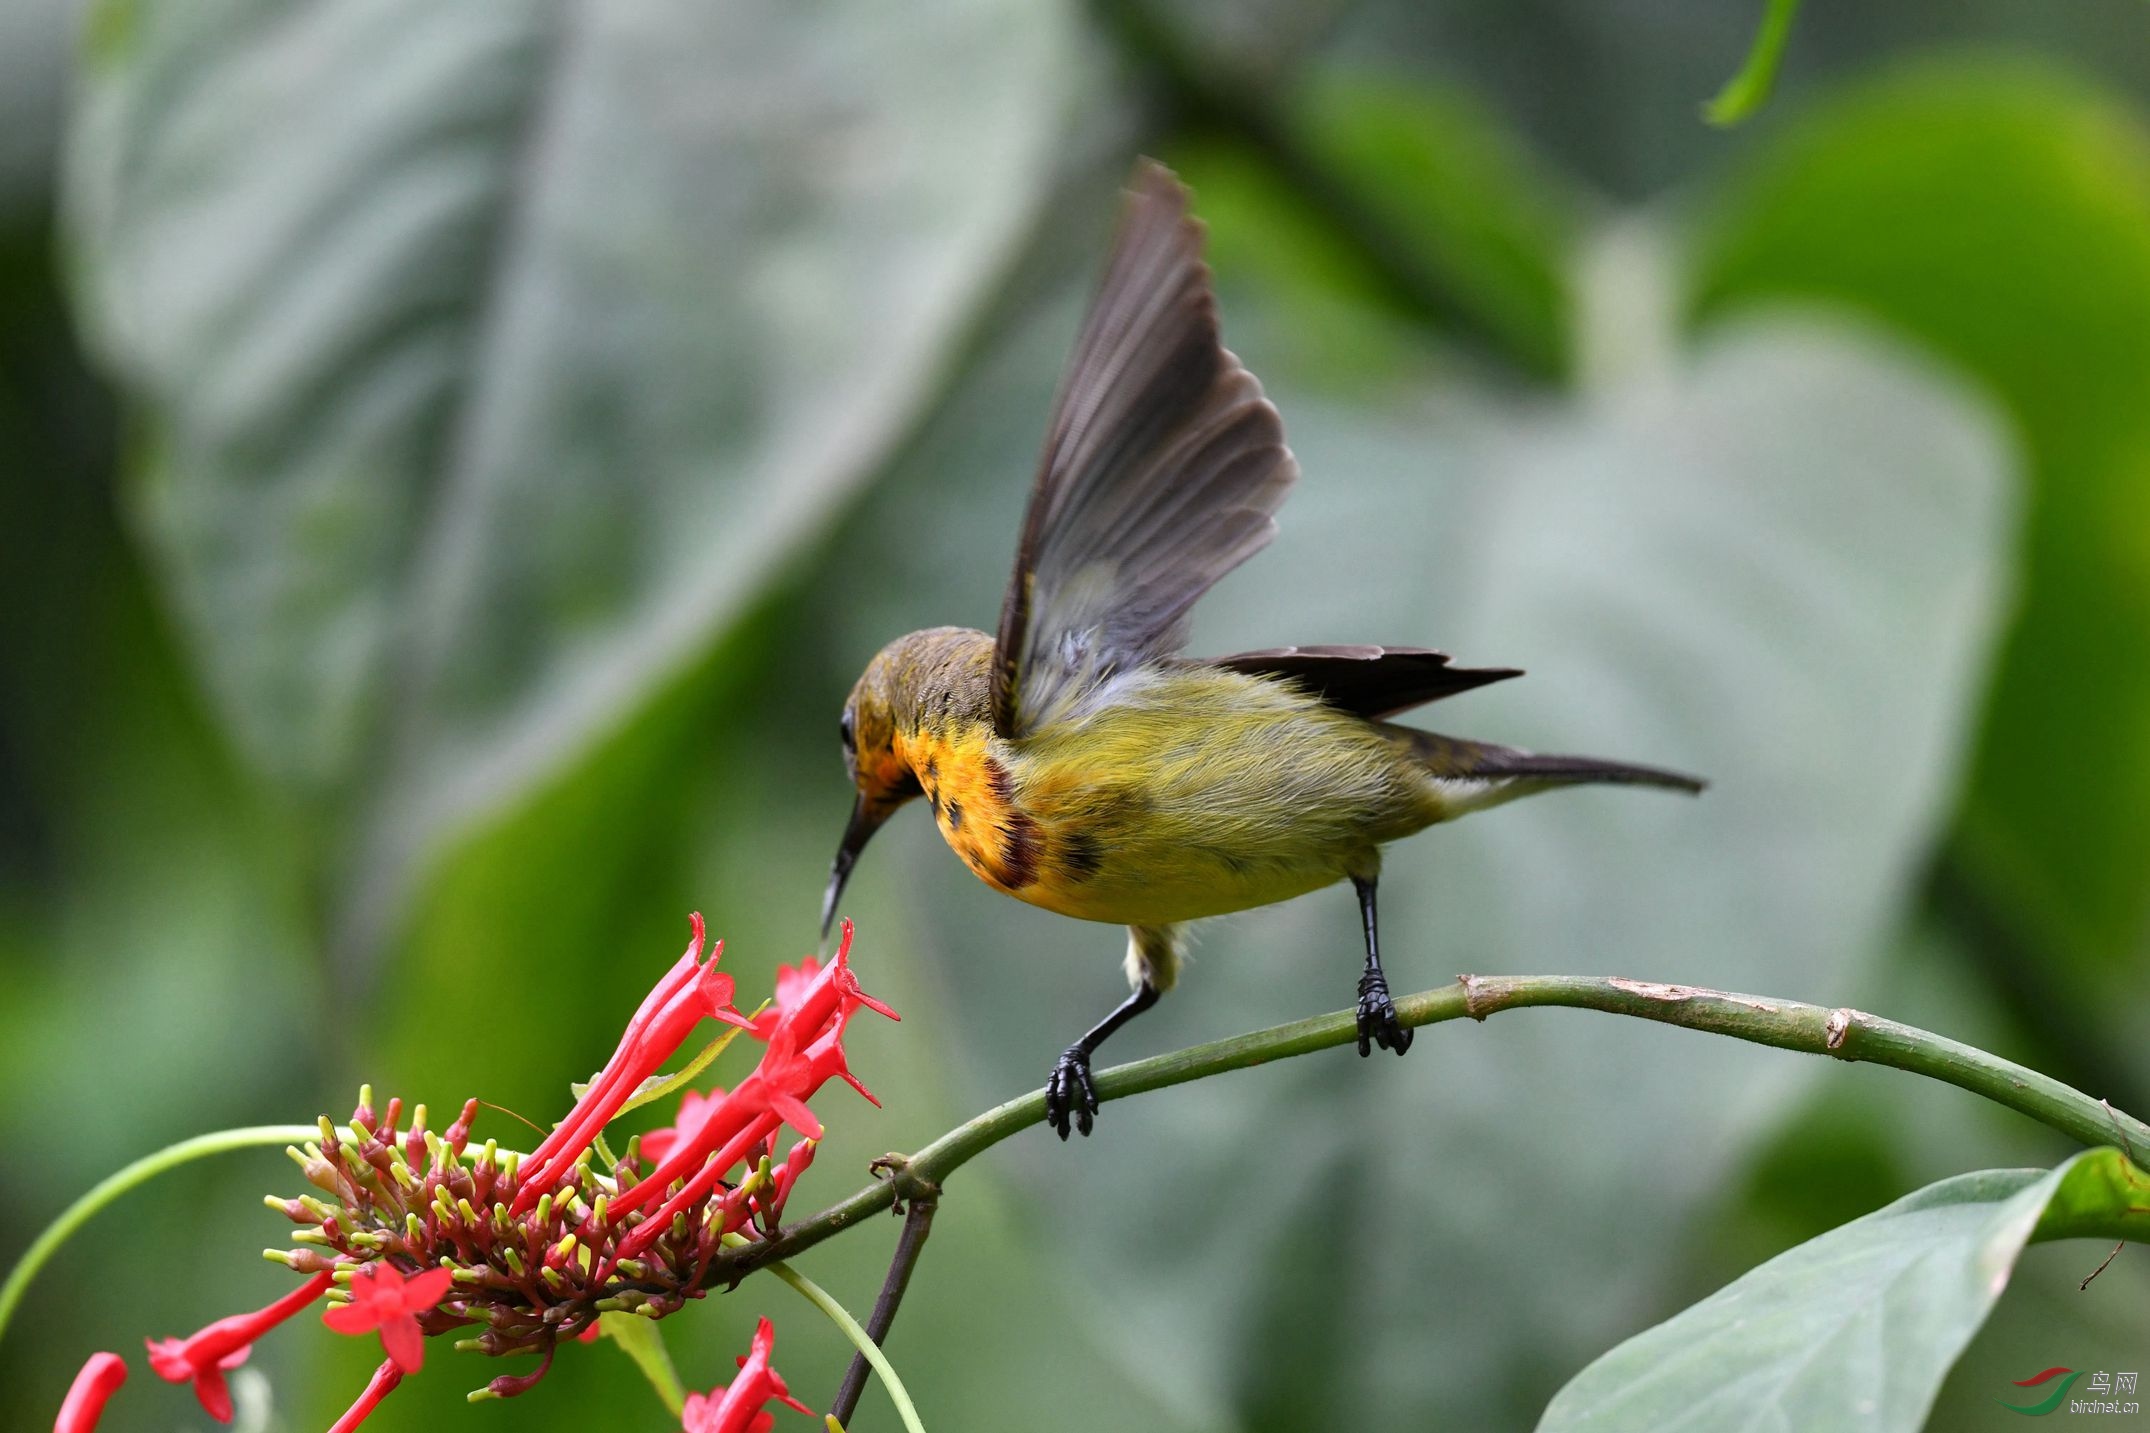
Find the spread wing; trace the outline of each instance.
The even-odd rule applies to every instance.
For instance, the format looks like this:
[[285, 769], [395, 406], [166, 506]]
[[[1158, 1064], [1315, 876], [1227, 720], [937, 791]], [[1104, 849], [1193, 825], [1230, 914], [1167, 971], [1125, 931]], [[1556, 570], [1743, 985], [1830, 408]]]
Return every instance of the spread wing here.
[[1358, 645], [1354, 646], [1297, 646], [1253, 651], [1209, 660], [1206, 664], [1247, 674], [1287, 679], [1329, 705], [1374, 720], [1429, 702], [1523, 674], [1516, 668], [1455, 668], [1446, 653], [1424, 648]]
[[1254, 377], [1221, 345], [1199, 224], [1187, 215], [1187, 191], [1166, 168], [1146, 160], [1136, 170], [1107, 273], [1082, 329], [1052, 415], [998, 630], [993, 700], [996, 730], [1012, 737], [1071, 714], [1112, 675], [1183, 646], [1189, 609], [1216, 581], [1271, 541], [1274, 514], [1298, 475], [1276, 412]]

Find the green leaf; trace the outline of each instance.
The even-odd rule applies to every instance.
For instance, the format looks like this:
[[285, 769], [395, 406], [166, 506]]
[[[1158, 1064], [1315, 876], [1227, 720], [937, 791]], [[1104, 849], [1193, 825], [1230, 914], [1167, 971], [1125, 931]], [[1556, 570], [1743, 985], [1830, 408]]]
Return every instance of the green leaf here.
[[2141, 940], [2150, 920], [2150, 822], [2150, 617], [2150, 351], [2150, 136], [2130, 106], [2066, 76], [2017, 66], [1926, 64], [1862, 86], [1814, 114], [1776, 145], [1722, 208], [1694, 280], [1696, 312], [1705, 324], [1790, 298], [1850, 306], [1928, 344], [1995, 395], [2011, 416], [2033, 473], [2020, 602], [2000, 660], [1951, 851], [2006, 931], [2040, 955], [2025, 980], [2050, 986], [2071, 1036], [2101, 1030], [2110, 1049], [2148, 1074], [2115, 981], [2142, 991]]
[[2150, 1178], [2119, 1149], [2101, 1148], [2076, 1157], [2065, 1166], [2063, 1178], [2042, 1212], [2033, 1238], [2038, 1241], [2085, 1237], [2150, 1241]]
[[599, 1326], [602, 1335], [611, 1339], [629, 1356], [648, 1381], [667, 1410], [676, 1417], [682, 1414], [686, 1393], [655, 1320], [629, 1313], [612, 1312], [600, 1315]]
[[19, 0], [0, 9], [0, 232], [13, 227], [25, 215], [41, 215], [50, 205], [57, 136], [64, 107], [71, 27], [76, 7], [67, 0]]
[[2150, 1194], [2150, 1177], [2130, 1167], [2117, 1149], [2086, 1151], [2052, 1171], [1992, 1170], [1947, 1179], [1788, 1251], [1675, 1317], [1619, 1345], [1578, 1374], [1546, 1409], [1540, 1431], [1802, 1428], [1913, 1430], [1922, 1427], [1944, 1376], [1998, 1300], [2027, 1241], [2088, 1235], [2150, 1237], [2150, 1216], [2130, 1209]]
[[1529, 373], [1557, 381], [1572, 371], [1571, 272], [1579, 230], [1577, 198], [1549, 174], [1514, 135], [1463, 93], [1331, 71], [1298, 92], [1289, 119], [1322, 169], [1407, 260], [1439, 273], [1446, 291]]
[[630, 13], [597, 4], [328, 3], [298, 14], [260, 0], [168, 7], [109, 0], [97, 14], [71, 159], [83, 315], [145, 420], [139, 501], [190, 642], [240, 746], [282, 790], [358, 826], [363, 869], [342, 900], [373, 929], [389, 918], [416, 854], [509, 799], [623, 717], [739, 614], [875, 465], [919, 405], [1038, 199], [1066, 93], [1068, 23], [1059, 7], [986, 0], [914, 14], [870, 4], [709, 8], [678, 0]]

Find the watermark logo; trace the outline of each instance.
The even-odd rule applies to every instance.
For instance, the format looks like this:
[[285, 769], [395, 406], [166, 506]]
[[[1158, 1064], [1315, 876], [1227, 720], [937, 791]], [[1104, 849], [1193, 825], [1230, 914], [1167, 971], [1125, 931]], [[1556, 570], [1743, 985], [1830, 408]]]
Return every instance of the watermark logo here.
[[2027, 1405], [1998, 1400], [2002, 1406], [2023, 1415], [2041, 1417], [2065, 1410], [2070, 1413], [2139, 1413], [2140, 1405], [2131, 1398], [2137, 1391], [2138, 1372], [2093, 1371], [2083, 1389], [2087, 1397], [2070, 1397], [2078, 1381], [2085, 1378], [2087, 1372], [2054, 1365], [2026, 1379], [2014, 1381], [2016, 1387], [2041, 1390], [2045, 1396]]

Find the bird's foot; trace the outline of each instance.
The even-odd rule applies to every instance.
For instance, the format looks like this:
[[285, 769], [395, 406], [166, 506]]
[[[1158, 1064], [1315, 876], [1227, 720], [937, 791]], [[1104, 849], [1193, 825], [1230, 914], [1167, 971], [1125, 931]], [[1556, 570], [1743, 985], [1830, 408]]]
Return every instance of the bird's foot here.
[[1071, 1046], [1061, 1055], [1049, 1077], [1045, 1090], [1047, 1123], [1065, 1141], [1072, 1127], [1085, 1137], [1091, 1133], [1099, 1102], [1092, 1079], [1090, 1053], [1080, 1044]]
[[1368, 1057], [1374, 1044], [1402, 1056], [1409, 1047], [1415, 1032], [1401, 1023], [1384, 976], [1378, 969], [1369, 969], [1359, 982], [1356, 1018], [1358, 1051], [1362, 1057]]

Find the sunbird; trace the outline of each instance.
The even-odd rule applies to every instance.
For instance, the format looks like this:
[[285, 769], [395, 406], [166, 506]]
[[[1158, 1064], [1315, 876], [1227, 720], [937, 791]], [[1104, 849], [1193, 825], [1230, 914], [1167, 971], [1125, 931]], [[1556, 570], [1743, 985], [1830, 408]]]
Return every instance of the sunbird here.
[[1386, 718], [1425, 703], [1523, 674], [1514, 668], [1460, 668], [1435, 649], [1365, 645], [1281, 647], [1204, 660], [1181, 657], [1195, 600], [1273, 539], [1276, 512], [1299, 475], [1276, 409], [1220, 338], [1217, 309], [1187, 191], [1167, 168], [1147, 159], [1137, 164], [1101, 287], [1086, 316], [1053, 408], [996, 633], [945, 626], [900, 636], [874, 656], [850, 693], [839, 728], [857, 798], [825, 891], [823, 939], [860, 850], [900, 806], [923, 794], [949, 847], [986, 884], [1028, 903], [1080, 919], [1128, 926], [1129, 997], [1063, 1051], [1046, 1082], [1047, 1120], [1061, 1137], [1091, 1131], [1098, 1108], [1090, 1061], [1102, 1042], [1174, 987], [1190, 922], [1286, 900], [1349, 879], [1357, 891], [1365, 949], [1356, 1007], [1357, 1049], [1408, 1050], [1379, 953], [1375, 899], [1383, 845], [1440, 822], [1554, 787], [1617, 782], [1699, 793], [1704, 782], [1672, 771], [1583, 757], [1540, 754], [1398, 726]]

